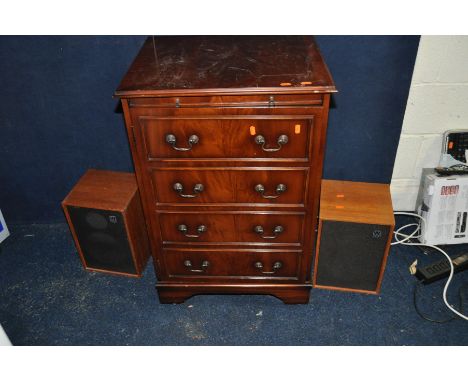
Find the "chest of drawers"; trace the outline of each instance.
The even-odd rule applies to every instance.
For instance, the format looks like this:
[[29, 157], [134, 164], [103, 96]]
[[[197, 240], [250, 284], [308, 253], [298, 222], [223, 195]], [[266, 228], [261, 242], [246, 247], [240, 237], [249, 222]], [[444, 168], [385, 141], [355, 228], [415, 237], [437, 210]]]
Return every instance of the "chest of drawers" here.
[[271, 294], [288, 303], [307, 303], [312, 282], [311, 268], [316, 232], [322, 168], [330, 95], [336, 88], [313, 39], [309, 37], [255, 36], [168, 37], [149, 37], [115, 93], [121, 100], [132, 154], [150, 236], [159, 298], [162, 303], [177, 303], [197, 294], [212, 293]]

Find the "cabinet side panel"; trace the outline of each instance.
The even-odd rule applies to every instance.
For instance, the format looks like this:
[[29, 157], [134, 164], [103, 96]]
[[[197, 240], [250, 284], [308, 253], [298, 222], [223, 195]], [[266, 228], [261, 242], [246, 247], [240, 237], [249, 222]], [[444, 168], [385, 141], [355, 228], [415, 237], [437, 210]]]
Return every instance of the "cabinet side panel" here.
[[[148, 178], [143, 175], [144, 167], [138, 149], [136, 142], [136, 138], [134, 135], [134, 131], [131, 112], [129, 108], [128, 101], [126, 98], [121, 100], [124, 113], [125, 123], [132, 155], [136, 176], [146, 223], [149, 232], [153, 232], [153, 227], [156, 226], [154, 221], [152, 221], [152, 208], [154, 205], [152, 198], [151, 186], [148, 182]], [[157, 278], [160, 279], [162, 272], [160, 268], [160, 263], [157, 256], [160, 247], [159, 236], [153, 235], [149, 235], [149, 238], [154, 267]]]
[[319, 208], [322, 176], [328, 118], [330, 94], [325, 94], [322, 108], [316, 108], [320, 111], [316, 116], [314, 128], [310, 136], [310, 151], [309, 155], [310, 161], [310, 169], [308, 183], [307, 219], [306, 220], [304, 238], [303, 275], [305, 282], [311, 282], [312, 272], [312, 260], [315, 255], [315, 251], [318, 227]]
[[140, 197], [140, 193], [137, 191], [134, 195], [129, 204], [127, 210], [123, 213], [127, 221], [126, 226], [130, 244], [137, 269], [137, 271], [141, 276], [150, 255], [150, 246], [148, 238], [148, 234]]

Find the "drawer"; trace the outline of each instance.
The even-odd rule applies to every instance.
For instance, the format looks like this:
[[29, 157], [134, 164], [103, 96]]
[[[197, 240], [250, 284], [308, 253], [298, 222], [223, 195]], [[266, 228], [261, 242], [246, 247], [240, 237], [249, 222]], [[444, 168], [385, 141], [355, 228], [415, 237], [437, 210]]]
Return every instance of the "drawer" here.
[[187, 117], [183, 118], [161, 117], [140, 117], [141, 133], [145, 156], [149, 161], [166, 158], [180, 159], [233, 158], [263, 159], [268, 158], [301, 158], [305, 160], [309, 157], [309, 151], [311, 131], [313, 124], [313, 116], [304, 117], [298, 116], [291, 117], [269, 116], [256, 117], [248, 116], [215, 116], [211, 117]]
[[300, 245], [302, 238], [304, 214], [300, 213], [281, 214], [261, 212], [257, 213], [244, 213], [225, 211], [219, 213], [199, 211], [192, 212], [159, 212], [159, 220], [163, 244], [187, 242], [205, 244], [209, 243], [222, 244], [275, 244]]
[[157, 203], [174, 203], [191, 204], [206, 203], [221, 204], [234, 203], [257, 204], [286, 204], [300, 206], [305, 205], [306, 185], [308, 168], [296, 168], [160, 168], [150, 170], [152, 183]]
[[230, 251], [208, 250], [171, 249], [162, 251], [168, 277], [217, 278], [280, 278], [297, 279], [300, 262], [300, 251], [281, 251], [269, 250], [268, 252], [254, 251], [244, 251], [234, 250]]

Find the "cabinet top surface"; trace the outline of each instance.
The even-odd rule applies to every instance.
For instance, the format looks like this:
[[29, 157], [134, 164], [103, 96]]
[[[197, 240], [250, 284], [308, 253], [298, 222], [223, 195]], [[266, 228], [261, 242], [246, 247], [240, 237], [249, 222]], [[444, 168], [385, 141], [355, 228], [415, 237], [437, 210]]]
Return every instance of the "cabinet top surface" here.
[[332, 78], [320, 53], [313, 37], [306, 36], [156, 36], [147, 39], [116, 91], [117, 96], [126, 97], [160, 95], [221, 94], [264, 93], [270, 92], [297, 93], [308, 93], [312, 92], [327, 93], [336, 91]]
[[100, 209], [107, 209], [117, 211], [124, 211], [138, 189], [134, 173], [118, 172], [90, 169], [85, 173], [63, 201], [64, 204], [69, 205]]
[[347, 221], [361, 223], [373, 224], [394, 225], [394, 217], [389, 185], [385, 184], [369, 183], [344, 181], [328, 180], [322, 180], [321, 196], [320, 203], [320, 218], [324, 220]]

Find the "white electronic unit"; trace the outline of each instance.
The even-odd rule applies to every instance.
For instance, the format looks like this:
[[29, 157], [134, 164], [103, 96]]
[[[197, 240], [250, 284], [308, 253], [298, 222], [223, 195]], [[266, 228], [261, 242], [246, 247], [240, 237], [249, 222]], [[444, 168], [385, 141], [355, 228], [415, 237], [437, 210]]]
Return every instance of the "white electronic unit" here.
[[0, 243], [8, 237], [9, 235], [10, 234], [3, 216], [1, 210], [0, 211]]
[[425, 244], [434, 245], [455, 244], [468, 243], [468, 175], [440, 176], [432, 170], [424, 170], [422, 179], [420, 193], [417, 204], [418, 213], [425, 219], [426, 224], [421, 223], [421, 236], [420, 241]]

